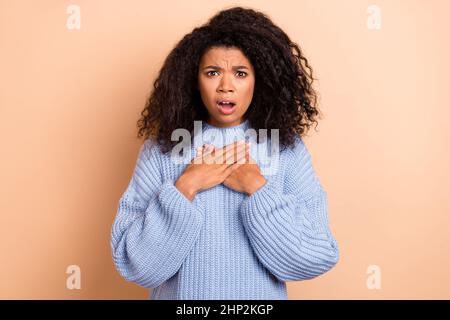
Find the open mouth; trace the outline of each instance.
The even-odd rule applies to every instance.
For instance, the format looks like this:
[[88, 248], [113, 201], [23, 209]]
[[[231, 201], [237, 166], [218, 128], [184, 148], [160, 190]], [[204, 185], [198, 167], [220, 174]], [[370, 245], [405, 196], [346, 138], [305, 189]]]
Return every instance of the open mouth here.
[[217, 105], [220, 113], [227, 115], [231, 114], [235, 111], [236, 107], [236, 103], [231, 101], [223, 100], [219, 100], [221, 101], [217, 101]]

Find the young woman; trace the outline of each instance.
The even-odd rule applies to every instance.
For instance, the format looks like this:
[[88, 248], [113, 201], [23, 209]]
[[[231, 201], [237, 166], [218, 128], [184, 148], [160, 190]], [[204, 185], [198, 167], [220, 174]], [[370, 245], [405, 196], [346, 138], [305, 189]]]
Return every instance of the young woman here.
[[[301, 137], [317, 119], [316, 95], [312, 87], [312, 71], [299, 47], [263, 13], [248, 8], [236, 7], [219, 12], [204, 25], [187, 34], [173, 49], [165, 61], [138, 124], [138, 137], [145, 137], [131, 180], [120, 200], [117, 215], [112, 227], [112, 254], [116, 268], [125, 279], [151, 289], [149, 299], [287, 299], [286, 281], [311, 279], [327, 272], [339, 261], [339, 248], [329, 228], [327, 195], [314, 170], [309, 153]], [[180, 143], [172, 134], [178, 129], [192, 134], [185, 148], [190, 161], [181, 163], [174, 161], [174, 151]], [[275, 144], [281, 146], [276, 165], [265, 166], [269, 147]], [[249, 130], [257, 135], [251, 142], [247, 134]], [[268, 139], [264, 137], [259, 129], [267, 129]], [[195, 121], [200, 121], [201, 129], [196, 131]]]

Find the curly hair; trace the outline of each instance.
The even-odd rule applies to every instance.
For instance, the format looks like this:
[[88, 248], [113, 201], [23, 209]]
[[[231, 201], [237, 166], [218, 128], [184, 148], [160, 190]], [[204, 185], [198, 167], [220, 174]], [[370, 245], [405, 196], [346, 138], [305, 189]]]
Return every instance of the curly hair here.
[[296, 136], [304, 136], [312, 124], [317, 124], [316, 116], [321, 116], [317, 105], [317, 95], [312, 86], [313, 80], [312, 69], [303, 55], [299, 45], [291, 41], [285, 32], [273, 23], [267, 15], [249, 8], [235, 7], [218, 12], [204, 25], [194, 28], [192, 32], [186, 35], [179, 41], [166, 58], [153, 85], [153, 89], [138, 120], [138, 138], [154, 138], [164, 153], [169, 152], [178, 141], [170, 141], [173, 130], [183, 128], [193, 133], [195, 120], [207, 121], [208, 112], [202, 101], [197, 85], [198, 66], [203, 55], [210, 47], [239, 48], [254, 66], [255, 74], [255, 87], [252, 100], [244, 116], [249, 122], [250, 126], [256, 130], [258, 139], [258, 129], [268, 129], [266, 134], [270, 137], [270, 129], [279, 129], [279, 141], [281, 150], [294, 145]]

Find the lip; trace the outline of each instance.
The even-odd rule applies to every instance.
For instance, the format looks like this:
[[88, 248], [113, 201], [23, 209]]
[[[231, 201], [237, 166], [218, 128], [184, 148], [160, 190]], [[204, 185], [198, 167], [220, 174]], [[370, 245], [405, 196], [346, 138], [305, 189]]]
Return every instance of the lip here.
[[225, 98], [221, 99], [219, 99], [215, 102], [217, 103], [222, 102], [230, 102], [236, 104], [236, 103], [237, 102], [232, 99]]
[[[235, 112], [236, 108], [236, 103], [234, 101], [230, 100], [221, 99], [223, 100], [217, 100], [216, 104], [220, 113], [224, 115], [229, 115]], [[233, 107], [229, 108], [224, 108], [218, 104], [220, 103], [218, 102], [224, 102], [222, 101], [230, 102], [234, 103]]]

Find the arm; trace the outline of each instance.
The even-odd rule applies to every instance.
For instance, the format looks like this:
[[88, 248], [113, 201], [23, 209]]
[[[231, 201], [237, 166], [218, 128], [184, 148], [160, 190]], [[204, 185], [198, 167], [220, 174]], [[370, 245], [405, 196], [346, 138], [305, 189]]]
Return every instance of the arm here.
[[111, 244], [113, 260], [118, 271], [126, 280], [148, 288], [155, 288], [175, 274], [179, 269], [198, 237], [203, 221], [202, 209], [193, 202], [189, 201], [175, 186], [175, 181], [169, 180], [162, 182], [157, 159], [157, 147], [148, 139], [141, 149], [130, 183], [119, 201], [117, 214], [112, 226], [111, 235]]
[[278, 191], [273, 180], [269, 180], [261, 187], [243, 201], [241, 208], [243, 224], [255, 253], [264, 266], [281, 281], [305, 280], [314, 278], [330, 270], [339, 261], [339, 252], [338, 245], [329, 228], [327, 213], [328, 209], [327, 196], [320, 183], [313, 168], [310, 155], [303, 142], [299, 137], [295, 147], [288, 156], [291, 162], [287, 169], [283, 192]]

